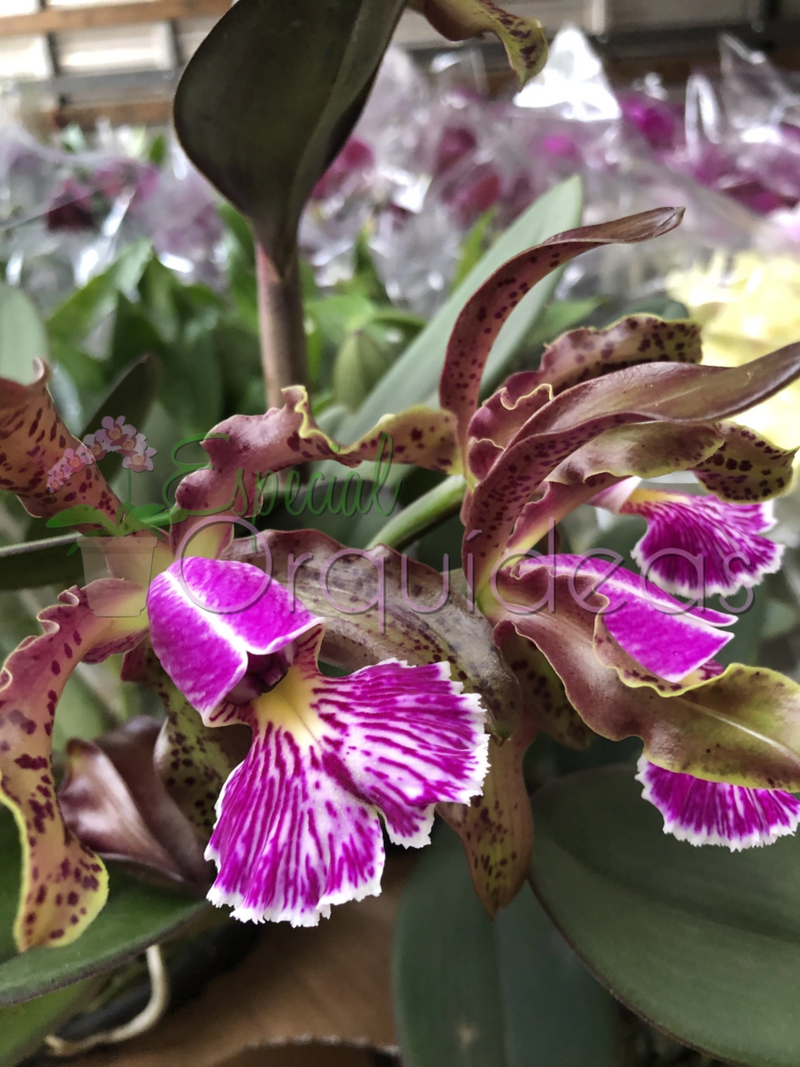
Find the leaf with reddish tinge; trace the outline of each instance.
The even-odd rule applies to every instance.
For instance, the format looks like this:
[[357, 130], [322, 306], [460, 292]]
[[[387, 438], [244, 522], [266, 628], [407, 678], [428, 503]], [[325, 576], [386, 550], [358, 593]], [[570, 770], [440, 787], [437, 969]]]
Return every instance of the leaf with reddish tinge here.
[[[308, 530], [287, 532], [273, 531], [265, 535], [272, 562], [272, 575], [312, 613], [327, 619], [321, 654], [323, 661], [350, 671], [395, 657], [415, 666], [444, 660], [452, 665], [452, 677], [480, 695], [489, 714], [492, 731], [508, 737], [521, 715], [518, 684], [492, 642], [491, 626], [478, 611], [470, 611], [466, 599], [452, 588], [449, 577], [382, 545], [370, 550], [348, 549], [320, 532]], [[250, 539], [233, 543], [230, 556], [264, 567], [264, 554], [254, 553]]]
[[67, 744], [67, 770], [57, 796], [66, 824], [76, 837], [106, 859], [122, 860], [151, 870], [167, 878], [196, 888], [205, 889], [212, 881], [213, 871], [203, 857], [204, 844], [169, 795], [154, 766], [154, 749], [162, 727], [156, 719], [138, 717], [94, 742], [74, 740]]
[[[594, 650], [608, 639], [597, 611], [607, 606], [607, 598], [594, 591], [595, 581], [559, 575], [552, 581], [557, 611], [507, 615], [498, 632], [500, 639], [512, 626], [519, 635], [532, 641], [544, 653], [562, 681], [570, 701], [593, 731], [613, 741], [636, 735], [644, 741], [644, 756], [666, 769], [748, 786], [796, 791], [800, 788], [800, 685], [772, 671], [733, 664], [722, 675], [688, 690], [678, 684], [677, 695], [663, 696], [652, 685], [627, 686], [616, 669], [603, 663]], [[536, 603], [550, 588], [544, 566], [525, 576], [525, 593], [518, 588], [514, 595], [518, 604]], [[510, 596], [513, 579], [503, 580], [503, 596]]]
[[608, 244], [637, 242], [653, 238], [671, 230], [681, 221], [682, 209], [663, 208], [595, 226], [582, 227], [559, 234], [511, 259], [492, 275], [467, 302], [460, 314], [450, 337], [440, 383], [440, 401], [443, 408], [452, 412], [457, 417], [459, 445], [466, 456], [469, 422], [478, 407], [481, 379], [491, 348], [505, 321], [526, 293], [540, 280], [574, 257], [592, 248]]
[[86, 590], [72, 589], [61, 594], [59, 604], [45, 609], [39, 616], [44, 634], [26, 638], [7, 660], [0, 675], [0, 801], [13, 811], [19, 830], [23, 856], [20, 901], [14, 932], [20, 951], [35, 945], [62, 945], [75, 940], [102, 908], [108, 891], [102, 862], [66, 828], [56, 801], [51, 760], [53, 718], [59, 698], [74, 667], [81, 661], [97, 663], [138, 643], [143, 636], [142, 624], [134, 612], [143, 608], [142, 590], [130, 583], [112, 579], [92, 583]]
[[510, 13], [488, 0], [417, 0], [411, 5], [423, 12], [433, 27], [448, 40], [460, 41], [489, 32], [495, 34], [503, 43], [511, 68], [515, 71], [520, 89], [531, 78], [541, 71], [545, 65], [548, 52], [546, 35], [540, 22], [536, 19]]
[[470, 805], [440, 804], [437, 809], [453, 829], [459, 834], [466, 853], [475, 891], [491, 916], [512, 902], [526, 879], [533, 846], [533, 825], [528, 794], [522, 768], [525, 753], [536, 734], [536, 721], [532, 715], [525, 715], [513, 735], [501, 744], [492, 737], [489, 748], [490, 767], [484, 783], [482, 796], [474, 798]]
[[720, 428], [724, 438], [721, 448], [695, 468], [698, 479], [708, 489], [722, 499], [739, 503], [763, 501], [785, 493], [793, 483], [793, 462], [798, 449], [789, 450], [780, 448], [747, 427], [729, 424]]
[[215, 426], [201, 443], [210, 460], [210, 466], [190, 473], [181, 481], [176, 494], [176, 514], [170, 533], [174, 549], [211, 515], [219, 521], [191, 540], [191, 554], [215, 555], [230, 538], [234, 515], [251, 517], [261, 506], [256, 493], [258, 483], [269, 475], [311, 460], [333, 459], [351, 468], [366, 460], [377, 461], [376, 481], [393, 462], [410, 463], [436, 470], [459, 470], [453, 415], [418, 406], [396, 415], [387, 415], [368, 433], [350, 445], [340, 445], [321, 431], [310, 414], [307, 391], [298, 385], [283, 390], [285, 405], [258, 416], [237, 415]]
[[30, 514], [37, 517], [50, 517], [78, 502], [97, 509], [113, 520], [121, 504], [94, 463], [87, 466], [52, 494], [47, 486], [49, 470], [62, 459], [66, 449], [77, 449], [80, 443], [67, 429], [56, 409], [47, 387], [51, 370], [40, 360], [35, 360], [36, 378], [27, 386], [8, 379], [0, 379], [0, 489], [14, 492]]

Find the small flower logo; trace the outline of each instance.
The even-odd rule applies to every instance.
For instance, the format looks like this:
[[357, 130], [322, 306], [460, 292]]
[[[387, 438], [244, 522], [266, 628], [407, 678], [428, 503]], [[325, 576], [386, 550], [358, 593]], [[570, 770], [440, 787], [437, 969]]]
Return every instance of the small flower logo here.
[[134, 426], [127, 423], [124, 416], [114, 418], [107, 416], [102, 419], [102, 428], [87, 435], [75, 449], [66, 449], [62, 457], [48, 472], [48, 489], [54, 493], [61, 489], [73, 475], [98, 462], [111, 452], [123, 455], [122, 466], [134, 472], [153, 471], [152, 457], [156, 454], [156, 449], [148, 447], [145, 435], [138, 432]]
[[122, 462], [122, 466], [135, 472], [152, 471], [154, 467], [152, 458], [156, 453], [156, 449], [147, 447], [146, 437], [141, 433], [137, 434], [132, 447], [127, 446], [121, 449], [125, 457]]

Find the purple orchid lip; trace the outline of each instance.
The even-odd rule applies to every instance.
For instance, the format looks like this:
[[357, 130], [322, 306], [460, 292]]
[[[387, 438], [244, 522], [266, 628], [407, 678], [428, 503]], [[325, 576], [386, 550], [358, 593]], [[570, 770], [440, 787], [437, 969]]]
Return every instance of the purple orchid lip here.
[[761, 535], [774, 524], [771, 502], [744, 504], [727, 503], [710, 494], [698, 495], [637, 489], [620, 509], [622, 513], [643, 516], [648, 522], [647, 532], [633, 549], [633, 556], [645, 574], [667, 591], [687, 596], [731, 595], [743, 587], [752, 588], [767, 574], [779, 570], [784, 547]]
[[[711, 660], [734, 635], [718, 629], [736, 622], [736, 616], [722, 613], [708, 608], [686, 605], [649, 583], [641, 576], [620, 567], [618, 563], [593, 557], [564, 554], [521, 561], [516, 569], [516, 579], [510, 579], [510, 588], [517, 581], [524, 591], [525, 576], [535, 569], [546, 568], [553, 580], [558, 573], [569, 575], [572, 595], [587, 611], [601, 616], [608, 632], [629, 655], [648, 671], [669, 682], [680, 682]], [[593, 589], [608, 600], [607, 606], [593, 605], [576, 589], [577, 578], [587, 576], [597, 579]]]
[[265, 582], [265, 573], [251, 564], [191, 557], [174, 563], [153, 580], [148, 591], [147, 605], [152, 645], [165, 670], [194, 707], [203, 715], [210, 713], [241, 681], [247, 672], [250, 654], [264, 656], [280, 652], [303, 634], [321, 625], [323, 621], [292, 601], [290, 595], [276, 582]]
[[695, 845], [721, 845], [735, 851], [774, 843], [781, 836], [794, 834], [800, 821], [800, 801], [790, 793], [778, 790], [759, 789], [700, 779], [688, 774], [675, 772], [660, 767], [643, 757], [639, 760], [636, 778], [643, 786], [643, 797], [655, 806], [664, 818], [664, 832]]
[[390, 660], [342, 678], [324, 678], [316, 666], [318, 636], [310, 632], [297, 642], [297, 658], [279, 684], [244, 708], [226, 704], [214, 714], [214, 723], [247, 722], [253, 730], [253, 744], [245, 761], [229, 776], [217, 803], [218, 820], [206, 854], [220, 869], [209, 898], [213, 904], [234, 906], [233, 917], [249, 921], [288, 920], [294, 925], [311, 926], [330, 914], [331, 905], [379, 893], [384, 860], [381, 819], [390, 840], [411, 848], [428, 844], [436, 802], [466, 802], [480, 791], [488, 766], [488, 736], [483, 732], [484, 713], [478, 696], [462, 693], [463, 686], [450, 680], [450, 665], [443, 662], [415, 668]]
[[479, 791], [488, 768], [488, 743], [481, 700], [450, 679], [449, 662], [413, 667], [390, 660], [343, 678], [325, 678], [316, 667], [323, 621], [292, 602], [289, 593], [275, 581], [255, 603], [252, 594], [264, 587], [264, 573], [248, 563], [190, 558], [169, 567], [151, 583], [148, 599], [152, 645], [165, 670], [210, 727], [240, 722], [251, 727], [254, 739], [247, 757], [228, 778], [217, 802], [217, 821], [206, 855], [220, 870], [208, 898], [216, 905], [233, 905], [235, 918], [254, 920], [288, 920], [294, 925], [315, 925], [334, 904], [379, 892], [384, 859], [380, 814], [390, 840], [415, 848], [428, 842], [436, 802], [466, 802]]

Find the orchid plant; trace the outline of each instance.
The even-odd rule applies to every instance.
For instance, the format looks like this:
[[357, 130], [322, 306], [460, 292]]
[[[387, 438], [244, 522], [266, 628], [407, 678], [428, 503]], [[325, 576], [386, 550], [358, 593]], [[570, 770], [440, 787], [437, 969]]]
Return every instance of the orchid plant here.
[[[482, 367], [503, 321], [528, 288], [564, 261], [603, 242], [652, 239], [677, 224], [681, 213], [666, 209], [559, 235], [507, 263], [466, 303], [452, 335], [442, 376], [440, 411], [421, 407], [387, 417], [359, 442], [340, 446], [315, 426], [303, 387], [285, 389], [283, 406], [260, 416], [237, 416], [213, 428], [203, 443], [209, 464], [185, 476], [178, 488], [168, 534], [142, 553], [142, 530], [94, 538], [108, 560], [109, 577], [67, 592], [41, 615], [44, 634], [24, 641], [4, 666], [0, 729], [0, 789], [22, 832], [22, 888], [15, 933], [19, 948], [70, 943], [103, 908], [108, 885], [102, 855], [126, 856], [200, 883], [206, 876], [200, 850], [217, 867], [208, 898], [243, 919], [312, 925], [336, 903], [378, 892], [384, 855], [381, 824], [392, 842], [417, 847], [427, 843], [437, 803], [465, 840], [478, 891], [492, 911], [513, 899], [528, 871], [532, 829], [495, 805], [493, 820], [484, 819], [488, 797], [524, 789], [519, 760], [538, 729], [574, 745], [597, 733], [615, 740], [635, 734], [645, 742], [638, 776], [675, 836], [737, 848], [771, 842], [798, 826], [797, 684], [766, 670], [714, 662], [736, 617], [704, 606], [703, 593], [750, 587], [780, 563], [780, 548], [762, 536], [770, 521], [766, 501], [790, 486], [793, 454], [726, 419], [761, 401], [800, 375], [800, 346], [789, 346], [742, 369], [704, 368], [695, 326], [633, 315], [607, 330], [573, 330], [548, 347], [540, 370], [517, 373], [479, 407]], [[387, 435], [396, 461], [451, 474], [463, 490], [463, 596], [452, 594], [466, 641], [488, 640], [492, 653], [476, 665], [473, 652], [445, 646], [442, 620], [428, 607], [400, 610], [395, 576], [377, 628], [346, 626], [352, 610], [331, 592], [354, 582], [358, 601], [368, 594], [360, 556], [315, 533], [263, 533], [255, 526], [264, 476], [323, 459], [351, 467], [377, 458]], [[160, 816], [160, 840], [142, 827], [154, 813], [135, 810], [111, 841], [94, 838], [90, 814], [119, 783], [81, 770], [87, 749], [74, 749], [58, 796], [51, 761], [51, 732], [60, 694], [76, 663], [99, 661], [124, 652], [123, 678], [142, 680], [161, 696], [169, 715], [160, 730], [150, 733], [151, 757], [169, 803]], [[47, 391], [48, 370], [42, 365], [32, 386], [3, 382], [4, 483], [36, 517], [54, 516], [77, 501], [111, 517], [121, 506], [90, 457], [64, 426]], [[551, 532], [569, 511], [590, 503], [642, 512], [651, 524], [636, 553], [645, 571], [635, 575], [612, 560], [556, 553]], [[708, 496], [633, 489], [634, 482], [677, 470], [693, 470]], [[119, 418], [103, 429], [109, 440], [140, 438]], [[382, 550], [400, 576], [408, 592], [409, 562]], [[428, 588], [434, 575], [417, 563], [410, 582]], [[320, 672], [319, 657], [353, 673], [335, 678]], [[189, 847], [172, 847], [169, 821]], [[237, 522], [248, 525], [249, 538], [232, 537]], [[686, 605], [668, 591], [696, 597]], [[252, 734], [242, 750], [241, 726]]]
[[[75, 527], [85, 558], [104, 561], [104, 576], [70, 588], [39, 615], [42, 633], [28, 637], [10, 654], [0, 675], [0, 800], [15, 815], [22, 859], [14, 941], [23, 958], [54, 956], [90, 931], [109, 895], [118, 864], [167, 882], [247, 921], [315, 926], [334, 906], [380, 893], [387, 846], [423, 847], [429, 842], [436, 812], [460, 835], [474, 889], [486, 912], [500, 918], [525, 895], [519, 891], [539, 866], [524, 758], [541, 733], [580, 750], [597, 738], [643, 742], [636, 775], [644, 809], [659, 810], [664, 832], [689, 845], [724, 846], [732, 852], [773, 843], [800, 824], [800, 686], [772, 670], [717, 661], [745, 610], [753, 588], [781, 565], [781, 547], [768, 538], [772, 499], [792, 487], [794, 453], [733, 420], [800, 377], [800, 342], [738, 367], [703, 366], [698, 325], [634, 313], [605, 329], [572, 329], [546, 347], [538, 369], [514, 373], [487, 398], [481, 389], [490, 353], [514, 310], [568, 261], [603, 244], [653, 240], [676, 228], [681, 209], [665, 208], [564, 232], [518, 254], [491, 273], [462, 303], [446, 347], [437, 405], [419, 404], [385, 416], [349, 443], [337, 441], [315, 420], [294, 344], [295, 250], [291, 241], [300, 207], [361, 103], [400, 6], [340, 40], [348, 62], [335, 69], [323, 102], [301, 100], [321, 122], [299, 152], [294, 185], [269, 161], [280, 156], [281, 136], [264, 145], [258, 78], [274, 77], [261, 55], [263, 8], [241, 0], [199, 50], [177, 94], [177, 127], [191, 156], [248, 218], [255, 233], [265, 376], [272, 406], [263, 415], [233, 415], [206, 433], [203, 463], [183, 465], [173, 502], [164, 514], [131, 504], [131, 475], [157, 468], [156, 451], [122, 414], [80, 440], [67, 427], [50, 394], [51, 369], [40, 360], [30, 384], [0, 379], [0, 486], [49, 527]], [[268, 529], [267, 486], [304, 486], [313, 504], [315, 486], [333, 471], [346, 472], [341, 498], [422, 471], [437, 484], [389, 518], [368, 549], [339, 542], [318, 509], [321, 529]], [[93, 741], [75, 737], [54, 762], [53, 723], [69, 677], [80, 665], [120, 656], [120, 676], [149, 690], [162, 705], [162, 714], [136, 717]], [[543, 36], [537, 24], [510, 22], [486, 0], [437, 0], [420, 6], [453, 36], [495, 27], [522, 77], [543, 62]], [[638, 516], [648, 523], [629, 568], [609, 551], [577, 555], [564, 541], [564, 521], [582, 507]], [[436, 570], [401, 551], [457, 511], [462, 522], [461, 568]], [[128, 473], [128, 500], [121, 501], [99, 463], [115, 453]], [[672, 492], [656, 481], [682, 471], [696, 479], [696, 492]], [[328, 61], [330, 28], [309, 42]], [[243, 114], [232, 132], [227, 120], [232, 109]], [[729, 602], [744, 589], [745, 609]], [[207, 80], [222, 88], [210, 101]]]

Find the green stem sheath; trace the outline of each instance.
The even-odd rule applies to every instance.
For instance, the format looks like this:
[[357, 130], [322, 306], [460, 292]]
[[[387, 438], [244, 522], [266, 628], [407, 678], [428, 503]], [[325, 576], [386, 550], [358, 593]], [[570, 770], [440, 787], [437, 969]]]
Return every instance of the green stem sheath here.
[[466, 483], [462, 475], [455, 475], [447, 478], [428, 492], [424, 494], [390, 520], [369, 544], [368, 549], [383, 544], [400, 551], [443, 522], [459, 512], [466, 488]]

